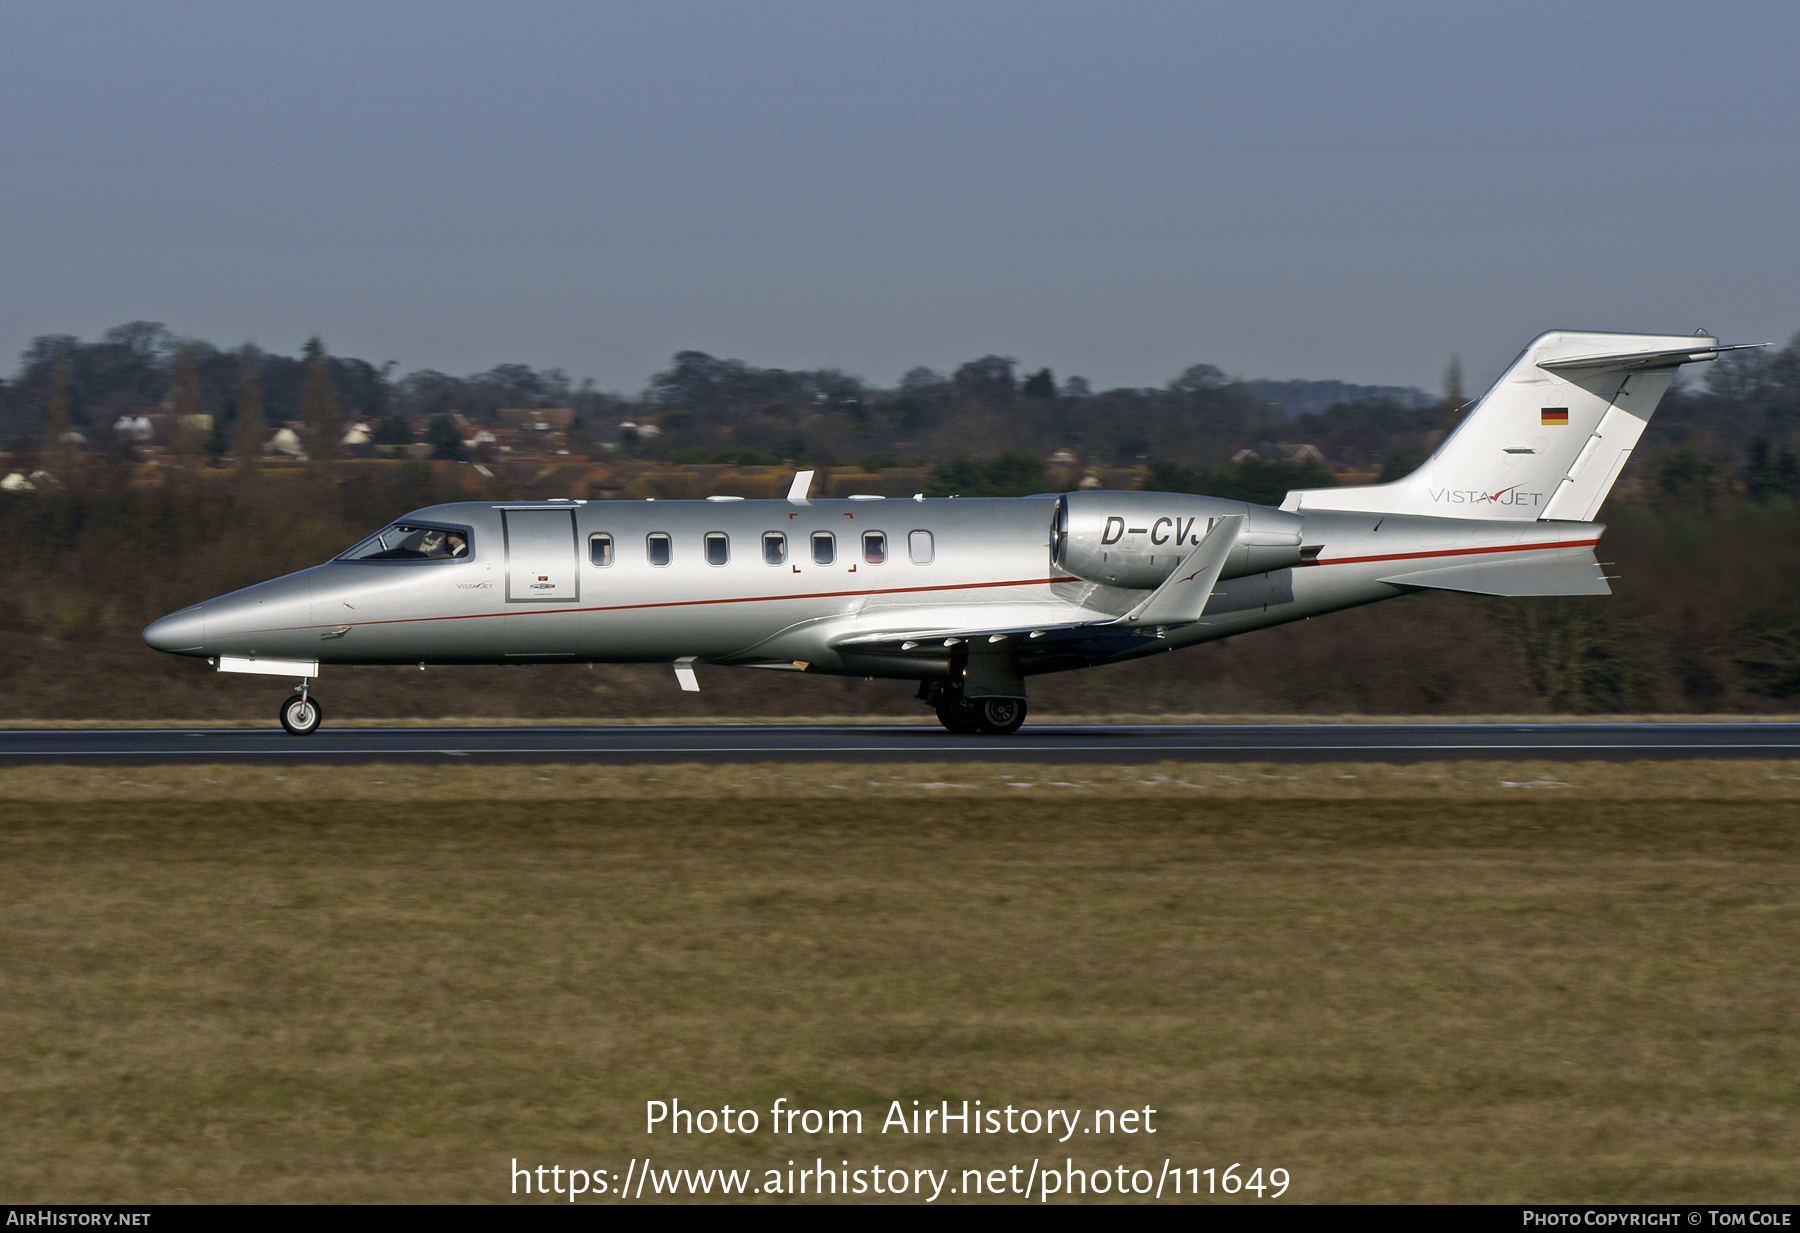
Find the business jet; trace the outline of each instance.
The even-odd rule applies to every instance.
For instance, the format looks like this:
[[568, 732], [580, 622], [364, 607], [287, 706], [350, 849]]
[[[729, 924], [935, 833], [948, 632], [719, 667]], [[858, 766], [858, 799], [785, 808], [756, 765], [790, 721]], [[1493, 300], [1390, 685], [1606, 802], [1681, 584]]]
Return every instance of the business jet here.
[[157, 620], [142, 635], [152, 649], [211, 660], [219, 671], [298, 678], [278, 717], [293, 735], [316, 732], [323, 712], [310, 684], [327, 664], [665, 663], [681, 689], [698, 689], [696, 664], [911, 680], [950, 733], [1011, 734], [1026, 719], [1027, 677], [1131, 660], [1427, 589], [1506, 597], [1609, 595], [1595, 550], [1605, 526], [1593, 520], [1679, 366], [1740, 349], [1711, 337], [1551, 331], [1534, 340], [1416, 472], [1387, 484], [1289, 492], [1278, 508], [1197, 495], [1134, 491], [1084, 491], [1007, 499], [810, 499], [811, 472], [799, 472], [785, 500], [461, 502], [415, 510], [324, 564], [197, 604]]

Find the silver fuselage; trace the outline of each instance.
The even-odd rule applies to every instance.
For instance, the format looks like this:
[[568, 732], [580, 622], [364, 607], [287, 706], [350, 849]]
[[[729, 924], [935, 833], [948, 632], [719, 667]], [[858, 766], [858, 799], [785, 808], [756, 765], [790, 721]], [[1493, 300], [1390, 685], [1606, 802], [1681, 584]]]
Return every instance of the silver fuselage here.
[[[1559, 561], [1592, 549], [1603, 528], [1596, 523], [1494, 521], [1322, 511], [1300, 514], [1180, 493], [1073, 493], [1082, 514], [1072, 524], [1056, 495], [1010, 499], [455, 503], [414, 510], [405, 521], [460, 529], [469, 539], [466, 558], [432, 560], [337, 560], [204, 602], [161, 619], [144, 631], [149, 646], [176, 654], [318, 661], [322, 664], [630, 663], [678, 661], [928, 680], [953, 671], [955, 637], [887, 645], [868, 635], [1051, 628], [1092, 623], [1094, 634], [1033, 642], [1022, 633], [1017, 671], [1029, 675], [1153, 654], [1400, 595], [1411, 588], [1378, 580], [1400, 570], [1475, 561]], [[1199, 537], [1173, 538], [1224, 513], [1244, 513], [1250, 530], [1278, 547], [1245, 549], [1235, 574], [1219, 583], [1199, 622], [1154, 630], [1106, 625], [1144, 599]], [[763, 540], [785, 535], [785, 559], [771, 564]], [[814, 536], [830, 536], [831, 560], [815, 559]], [[653, 563], [661, 536], [667, 536], [667, 564]], [[864, 552], [869, 533], [879, 533], [881, 552]], [[594, 544], [611, 537], [604, 564]], [[1262, 560], [1298, 563], [1260, 569]]]

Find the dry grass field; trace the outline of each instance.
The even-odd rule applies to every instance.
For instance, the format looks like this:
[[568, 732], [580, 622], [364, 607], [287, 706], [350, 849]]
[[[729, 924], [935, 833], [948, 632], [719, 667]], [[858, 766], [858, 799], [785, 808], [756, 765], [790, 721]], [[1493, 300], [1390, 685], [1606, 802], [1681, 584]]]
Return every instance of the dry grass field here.
[[[476, 767], [5, 769], [0, 775], [0, 1184], [10, 1201], [511, 1201], [511, 1162], [626, 1173], [629, 1167], [787, 1169], [787, 1163], [934, 1169], [1077, 1168], [1286, 1168], [1289, 1201], [1796, 1201], [1800, 1186], [1800, 763], [1051, 767], [1038, 766]], [[1156, 1134], [881, 1134], [891, 1100], [1043, 1109], [1155, 1108]], [[761, 1110], [759, 1134], [645, 1135], [645, 1101]], [[861, 1110], [863, 1133], [771, 1135], [767, 1110], [782, 1097], [793, 1107]]]

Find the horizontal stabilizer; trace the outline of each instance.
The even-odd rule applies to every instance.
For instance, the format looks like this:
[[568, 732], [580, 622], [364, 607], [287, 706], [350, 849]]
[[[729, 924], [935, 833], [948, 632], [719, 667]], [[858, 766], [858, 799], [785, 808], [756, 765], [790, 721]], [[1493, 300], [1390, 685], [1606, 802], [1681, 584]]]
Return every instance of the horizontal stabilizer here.
[[1611, 591], [1599, 564], [1588, 554], [1587, 561], [1575, 560], [1464, 565], [1383, 577], [1379, 581], [1395, 585], [1509, 597], [1610, 595]]
[[1579, 356], [1539, 361], [1537, 367], [1554, 372], [1596, 372], [1605, 370], [1636, 371], [1676, 367], [1688, 363], [1711, 361], [1723, 353], [1758, 348], [1766, 344], [1734, 344], [1665, 350], [1645, 351]]

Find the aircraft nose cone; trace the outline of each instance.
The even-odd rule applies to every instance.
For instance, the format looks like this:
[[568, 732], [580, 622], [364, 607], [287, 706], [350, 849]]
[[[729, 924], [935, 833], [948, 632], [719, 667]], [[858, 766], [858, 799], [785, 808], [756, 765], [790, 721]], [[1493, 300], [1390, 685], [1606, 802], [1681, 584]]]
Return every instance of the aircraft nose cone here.
[[142, 636], [145, 643], [153, 649], [173, 653], [191, 653], [204, 651], [204, 605], [196, 605], [161, 618], [144, 629]]

